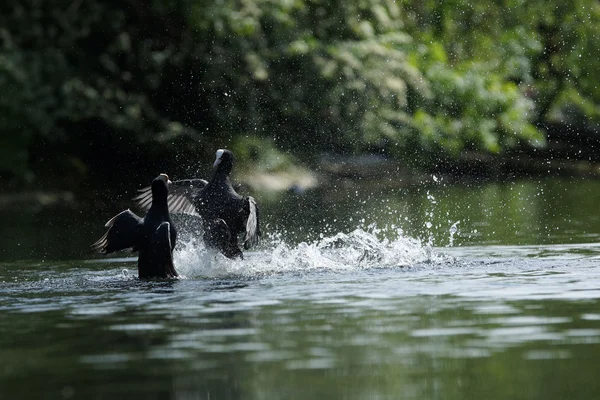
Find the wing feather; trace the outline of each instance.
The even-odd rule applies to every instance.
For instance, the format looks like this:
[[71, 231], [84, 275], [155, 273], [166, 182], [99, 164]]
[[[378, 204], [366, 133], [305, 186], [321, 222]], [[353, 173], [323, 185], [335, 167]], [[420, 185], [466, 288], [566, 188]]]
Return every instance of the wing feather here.
[[249, 207], [249, 213], [248, 218], [246, 224], [246, 231], [244, 239], [244, 248], [247, 249], [256, 245], [258, 242], [261, 235], [259, 224], [259, 214], [258, 207], [255, 200], [251, 195], [247, 199]]
[[[184, 179], [182, 180], [172, 181], [169, 187], [168, 205], [170, 213], [177, 214], [186, 214], [198, 216], [193, 203], [196, 196], [208, 183], [205, 179]], [[151, 187], [149, 186], [138, 190], [138, 194], [133, 199], [137, 205], [146, 210], [150, 208], [152, 204], [152, 196]]]
[[109, 230], [97, 241], [91, 245], [92, 249], [104, 254], [135, 247], [136, 245], [140, 229], [143, 223], [143, 219], [139, 217], [128, 209], [118, 214], [109, 220], [104, 226]]

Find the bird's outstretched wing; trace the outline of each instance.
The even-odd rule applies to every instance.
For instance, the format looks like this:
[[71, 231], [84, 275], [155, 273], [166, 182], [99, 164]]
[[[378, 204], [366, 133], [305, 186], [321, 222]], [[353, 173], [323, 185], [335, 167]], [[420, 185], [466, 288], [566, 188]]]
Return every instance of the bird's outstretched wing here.
[[252, 196], [247, 197], [249, 212], [248, 218], [246, 224], [246, 231], [244, 239], [244, 249], [249, 249], [257, 244], [261, 235], [260, 227], [259, 222], [259, 210], [255, 200]]
[[158, 227], [152, 236], [151, 241], [151, 246], [156, 253], [156, 262], [163, 264], [158, 267], [164, 268], [164, 276], [170, 278], [178, 276], [174, 266], [172, 255], [173, 245], [171, 242], [171, 236], [170, 231], [171, 227], [169, 222], [163, 222]]
[[[172, 181], [169, 187], [169, 193], [167, 200], [170, 214], [185, 214], [198, 216], [193, 201], [196, 195], [209, 183], [203, 179], [184, 179], [182, 180]], [[149, 186], [138, 190], [138, 195], [133, 198], [137, 205], [148, 211], [152, 203], [152, 196], [151, 187]]]
[[90, 246], [95, 250], [101, 253], [106, 254], [130, 248], [134, 249], [137, 241], [140, 229], [143, 223], [143, 219], [139, 217], [128, 209], [118, 214], [109, 220], [104, 226], [109, 229], [102, 237]]

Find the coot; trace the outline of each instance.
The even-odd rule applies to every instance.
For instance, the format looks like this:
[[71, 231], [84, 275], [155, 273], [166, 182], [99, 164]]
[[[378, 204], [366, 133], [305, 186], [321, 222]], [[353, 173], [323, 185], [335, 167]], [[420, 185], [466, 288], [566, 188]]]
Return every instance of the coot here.
[[145, 217], [141, 218], [128, 209], [118, 214], [106, 223], [107, 231], [98, 241], [93, 244], [92, 248], [101, 253], [106, 254], [125, 249], [131, 249], [139, 252], [138, 263], [138, 278], [162, 278], [177, 277], [173, 262], [172, 253], [175, 246], [177, 233], [174, 225], [170, 217], [167, 201], [170, 181], [166, 174], [161, 174], [153, 180], [150, 189], [152, 203]]
[[[220, 149], [216, 153], [216, 159], [213, 165], [215, 169], [212, 178], [208, 181], [201, 179], [187, 179], [172, 182], [167, 202], [171, 213], [182, 213], [200, 216], [202, 220], [204, 231], [203, 240], [208, 247], [216, 248], [229, 258], [244, 258], [238, 242], [241, 233], [245, 233], [243, 240], [243, 249], [248, 249], [257, 244], [261, 234], [259, 223], [259, 211], [255, 200], [252, 196], [243, 197], [234, 190], [229, 176], [233, 167], [234, 159], [233, 154], [230, 150]], [[150, 188], [139, 189], [140, 194], [133, 199], [140, 207], [149, 208], [153, 203]]]

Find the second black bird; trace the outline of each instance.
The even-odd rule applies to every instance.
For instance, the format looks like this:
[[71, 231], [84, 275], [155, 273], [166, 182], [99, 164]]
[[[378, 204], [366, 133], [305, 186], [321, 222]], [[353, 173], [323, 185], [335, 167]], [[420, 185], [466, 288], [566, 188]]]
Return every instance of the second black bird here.
[[[259, 211], [255, 200], [252, 196], [243, 197], [236, 192], [231, 184], [230, 177], [234, 161], [233, 153], [225, 149], [219, 149], [216, 153], [216, 159], [213, 165], [214, 169], [213, 175], [209, 181], [201, 179], [188, 179], [172, 182], [171, 191], [167, 201], [171, 213], [182, 213], [200, 216], [202, 220], [204, 231], [203, 239], [207, 247], [216, 248], [229, 258], [244, 258], [238, 242], [239, 236], [244, 232], [243, 243], [244, 249], [248, 249], [257, 244], [261, 234], [259, 222]], [[143, 188], [134, 200], [141, 206], [147, 208], [153, 206], [153, 199], [150, 194], [150, 188]]]

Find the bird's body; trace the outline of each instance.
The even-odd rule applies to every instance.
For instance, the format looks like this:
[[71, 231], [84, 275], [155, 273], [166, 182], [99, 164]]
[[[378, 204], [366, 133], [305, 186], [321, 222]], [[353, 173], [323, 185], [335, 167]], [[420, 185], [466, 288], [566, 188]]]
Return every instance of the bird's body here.
[[[217, 249], [229, 258], [244, 257], [238, 243], [238, 238], [241, 233], [245, 233], [244, 242], [244, 248], [247, 249], [256, 244], [261, 233], [259, 225], [258, 208], [253, 197], [243, 197], [234, 190], [229, 177], [233, 164], [233, 154], [228, 150], [218, 150], [216, 160], [214, 164], [215, 170], [209, 182], [199, 179], [189, 179], [173, 182], [172, 191], [168, 199], [170, 213], [183, 213], [201, 216], [204, 232], [204, 242], [209, 247]], [[142, 207], [147, 207], [151, 204], [148, 187], [140, 190], [141, 194], [134, 198]]]
[[151, 188], [152, 204], [145, 217], [141, 218], [129, 210], [122, 211], [106, 223], [108, 230], [92, 247], [103, 254], [107, 254], [128, 248], [139, 252], [138, 263], [138, 278], [165, 278], [178, 276], [173, 264], [172, 253], [176, 243], [177, 233], [169, 213], [167, 200], [169, 179], [164, 173], [153, 180]]

